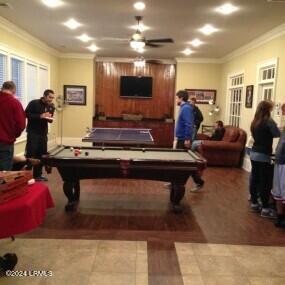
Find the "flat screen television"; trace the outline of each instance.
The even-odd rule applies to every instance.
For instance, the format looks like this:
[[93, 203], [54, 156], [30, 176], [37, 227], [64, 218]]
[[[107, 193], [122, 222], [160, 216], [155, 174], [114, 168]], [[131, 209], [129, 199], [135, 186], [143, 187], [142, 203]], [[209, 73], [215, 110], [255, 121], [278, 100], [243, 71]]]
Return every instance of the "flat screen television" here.
[[120, 81], [120, 96], [122, 97], [135, 98], [151, 98], [152, 96], [152, 77], [148, 77], [128, 76], [121, 76]]

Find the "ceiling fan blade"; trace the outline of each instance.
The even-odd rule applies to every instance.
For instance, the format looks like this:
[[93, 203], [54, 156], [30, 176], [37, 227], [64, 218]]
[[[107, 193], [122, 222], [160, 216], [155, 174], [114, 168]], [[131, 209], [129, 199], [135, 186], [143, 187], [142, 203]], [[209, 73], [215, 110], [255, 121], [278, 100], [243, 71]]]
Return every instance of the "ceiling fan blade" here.
[[147, 42], [152, 43], [174, 43], [174, 40], [170, 38], [162, 38], [158, 39], [153, 39], [147, 40]]
[[145, 45], [149, 47], [157, 48], [162, 46], [163, 45], [158, 45], [153, 43], [149, 43], [148, 40]]

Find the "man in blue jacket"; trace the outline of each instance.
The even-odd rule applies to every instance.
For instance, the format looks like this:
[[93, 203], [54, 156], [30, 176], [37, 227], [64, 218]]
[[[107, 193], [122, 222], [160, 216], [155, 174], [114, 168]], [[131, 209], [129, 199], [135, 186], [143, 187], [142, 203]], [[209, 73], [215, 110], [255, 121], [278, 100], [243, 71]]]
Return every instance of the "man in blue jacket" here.
[[[177, 145], [176, 148], [179, 149], [191, 149], [191, 140], [194, 130], [194, 114], [193, 107], [188, 102], [189, 96], [187, 91], [181, 90], [183, 91], [178, 91], [176, 95], [177, 105], [180, 106], [180, 109], [177, 121], [176, 130]], [[203, 181], [198, 173], [192, 175], [194, 181], [196, 185], [191, 189], [192, 193], [198, 190], [204, 185], [204, 181]]]
[[188, 93], [185, 91], [178, 91], [176, 95], [177, 105], [180, 106], [180, 109], [178, 118], [176, 128], [177, 148], [181, 149], [186, 148], [190, 148], [191, 146], [191, 140], [194, 129], [194, 117], [193, 108], [188, 102]]

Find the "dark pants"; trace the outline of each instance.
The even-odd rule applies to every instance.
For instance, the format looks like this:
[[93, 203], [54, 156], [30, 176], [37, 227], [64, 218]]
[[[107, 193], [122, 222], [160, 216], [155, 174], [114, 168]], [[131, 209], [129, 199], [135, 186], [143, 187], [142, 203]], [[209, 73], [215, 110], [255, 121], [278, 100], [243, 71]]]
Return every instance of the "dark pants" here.
[[[26, 153], [26, 157], [28, 158], [32, 158], [41, 159], [43, 155], [47, 154], [47, 135], [41, 135], [33, 133], [28, 133], [27, 136]], [[42, 163], [38, 165], [33, 167], [33, 177], [36, 178], [41, 176], [42, 174]]]
[[0, 143], [0, 171], [6, 170], [4, 171], [10, 171], [12, 168], [13, 164], [14, 146], [13, 144], [6, 144]]
[[[192, 173], [192, 177], [196, 185], [197, 184], [203, 184], [204, 182], [200, 176], [198, 172], [197, 172], [193, 174]], [[178, 139], [176, 148], [179, 149], [185, 149], [184, 142], [184, 140], [179, 140]]]
[[260, 195], [260, 197], [262, 202], [262, 206], [263, 208], [267, 208], [269, 207], [269, 203], [270, 195], [272, 187], [273, 179], [273, 167], [274, 166], [269, 163], [265, 162], [260, 162], [251, 160], [252, 167], [251, 178], [250, 189], [251, 199], [252, 203], [257, 204], [258, 200], [257, 200]]

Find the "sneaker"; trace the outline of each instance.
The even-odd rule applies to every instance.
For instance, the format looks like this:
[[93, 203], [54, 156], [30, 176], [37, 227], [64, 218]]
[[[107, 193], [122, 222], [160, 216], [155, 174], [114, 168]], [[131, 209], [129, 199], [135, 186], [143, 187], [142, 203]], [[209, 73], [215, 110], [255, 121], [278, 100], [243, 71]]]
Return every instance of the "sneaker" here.
[[200, 184], [197, 184], [189, 191], [193, 192], [197, 192], [198, 191], [203, 187], [204, 183]]
[[276, 219], [277, 217], [276, 211], [275, 211], [272, 209], [263, 208], [261, 212], [261, 217], [273, 219]]
[[42, 176], [35, 178], [35, 181], [40, 182], [47, 182], [48, 180], [46, 177]]
[[261, 212], [261, 208], [259, 204], [258, 203], [254, 204], [256, 203], [251, 203], [251, 211], [256, 213], [260, 213]]

